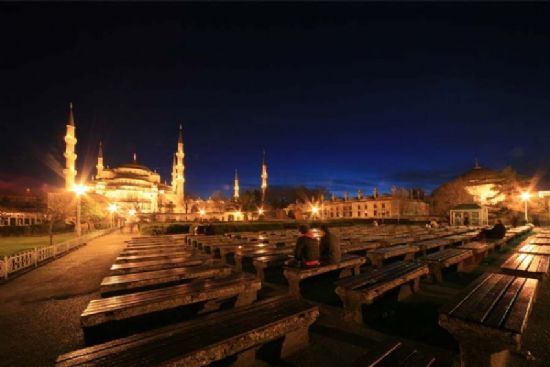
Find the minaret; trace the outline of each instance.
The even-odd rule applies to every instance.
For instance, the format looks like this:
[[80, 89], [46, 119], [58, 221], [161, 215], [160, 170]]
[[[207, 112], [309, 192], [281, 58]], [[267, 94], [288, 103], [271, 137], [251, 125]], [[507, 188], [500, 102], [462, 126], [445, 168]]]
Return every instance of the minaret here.
[[175, 193], [176, 191], [176, 180], [177, 176], [176, 165], [176, 154], [174, 153], [173, 155], [172, 170], [171, 176], [172, 178], [171, 184], [173, 192]]
[[237, 169], [235, 170], [234, 187], [234, 192], [233, 197], [236, 202], [239, 198], [239, 181]]
[[67, 190], [72, 190], [75, 184], [75, 180], [77, 172], [75, 166], [77, 156], [75, 152], [75, 146], [77, 142], [75, 135], [75, 127], [73, 111], [73, 106], [70, 102], [70, 108], [67, 125], [66, 126], [66, 134], [64, 139], [66, 144], [66, 149], [64, 155], [66, 162], [64, 171], [65, 182], [65, 186]]
[[477, 158], [475, 158], [475, 162], [474, 169], [480, 169], [481, 167], [479, 164], [479, 162]]
[[102, 143], [100, 140], [99, 145], [98, 155], [96, 168], [97, 170], [96, 179], [99, 178], [101, 178], [103, 171], [104, 167], [103, 162], [103, 156]]
[[267, 186], [268, 173], [267, 172], [267, 166], [265, 156], [265, 151], [263, 151], [262, 174], [261, 172], [261, 180], [262, 200], [261, 198], [262, 205], [265, 203]]
[[183, 143], [182, 130], [182, 126], [180, 123], [179, 129], [178, 146], [177, 144], [178, 149], [176, 155], [177, 160], [176, 161], [176, 208], [180, 210], [180, 211], [184, 210], [184, 184], [185, 180], [184, 175], [184, 166], [183, 162], [184, 158]]

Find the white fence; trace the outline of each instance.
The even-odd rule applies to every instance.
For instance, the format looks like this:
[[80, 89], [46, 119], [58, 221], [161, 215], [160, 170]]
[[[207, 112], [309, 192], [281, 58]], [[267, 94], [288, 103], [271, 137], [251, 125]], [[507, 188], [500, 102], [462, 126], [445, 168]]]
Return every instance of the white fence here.
[[113, 229], [106, 229], [92, 232], [70, 240], [65, 241], [55, 245], [39, 247], [33, 249], [20, 252], [0, 258], [0, 279], [7, 279], [9, 274], [17, 272], [30, 267], [36, 267], [46, 260], [60, 256], [74, 248], [82, 245], [93, 239], [109, 233], [113, 231]]

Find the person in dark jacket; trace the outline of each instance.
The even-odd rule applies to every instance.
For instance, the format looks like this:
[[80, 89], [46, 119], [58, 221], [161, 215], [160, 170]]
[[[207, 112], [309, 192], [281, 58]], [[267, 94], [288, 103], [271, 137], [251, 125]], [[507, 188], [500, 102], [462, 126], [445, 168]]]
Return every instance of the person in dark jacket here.
[[300, 225], [299, 228], [300, 235], [297, 241], [294, 253], [295, 260], [302, 266], [318, 266], [320, 257], [319, 241], [313, 237], [313, 233], [310, 232], [309, 226], [305, 225]]
[[320, 243], [321, 255], [321, 259], [330, 261], [332, 263], [336, 263], [340, 262], [341, 258], [341, 251], [340, 242], [337, 236], [332, 233], [326, 225], [323, 225], [319, 228], [324, 232], [324, 236], [321, 239]]
[[482, 230], [478, 237], [480, 238], [478, 239], [503, 239], [506, 233], [506, 228], [503, 224], [501, 220], [497, 220], [495, 225], [490, 229], [486, 229]]

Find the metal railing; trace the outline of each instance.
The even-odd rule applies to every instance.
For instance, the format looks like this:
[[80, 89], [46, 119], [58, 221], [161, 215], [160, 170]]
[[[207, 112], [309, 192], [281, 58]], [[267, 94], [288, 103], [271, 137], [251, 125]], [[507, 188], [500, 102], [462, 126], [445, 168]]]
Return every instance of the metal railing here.
[[0, 279], [7, 280], [9, 275], [31, 267], [37, 267], [47, 260], [61, 256], [65, 254], [69, 251], [86, 243], [91, 240], [112, 232], [116, 229], [109, 228], [111, 229], [100, 230], [85, 234], [85, 235], [56, 244], [47, 246], [36, 247], [36, 248], [15, 253], [15, 254], [0, 258]]

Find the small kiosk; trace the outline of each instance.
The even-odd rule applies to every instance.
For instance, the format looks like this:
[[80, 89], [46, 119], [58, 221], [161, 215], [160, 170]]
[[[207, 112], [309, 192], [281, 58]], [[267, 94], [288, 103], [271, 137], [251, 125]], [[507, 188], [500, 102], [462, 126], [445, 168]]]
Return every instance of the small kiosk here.
[[474, 203], [470, 204], [461, 204], [454, 207], [450, 210], [450, 224], [454, 226], [468, 225], [479, 226], [484, 226], [488, 225], [488, 208]]

